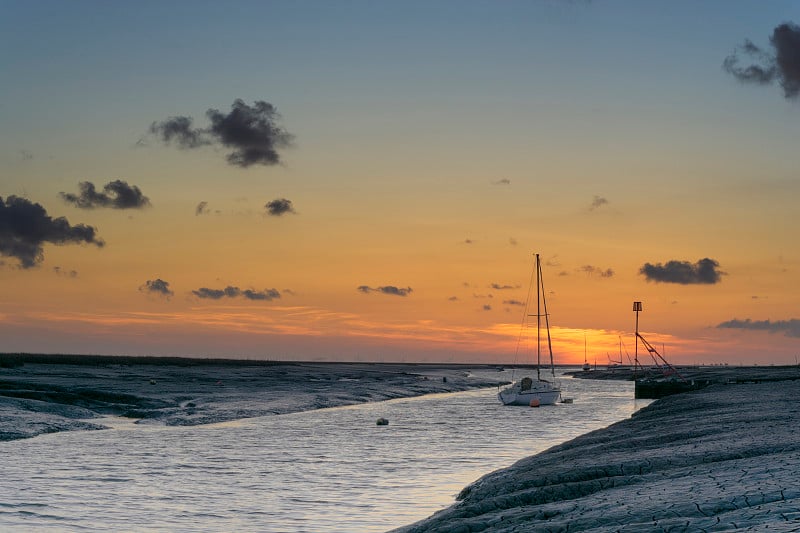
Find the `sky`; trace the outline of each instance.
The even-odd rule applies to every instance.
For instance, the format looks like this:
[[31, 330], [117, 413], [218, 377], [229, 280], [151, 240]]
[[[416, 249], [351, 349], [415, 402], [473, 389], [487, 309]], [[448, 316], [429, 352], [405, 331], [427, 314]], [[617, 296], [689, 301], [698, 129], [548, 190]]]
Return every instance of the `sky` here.
[[555, 362], [605, 364], [634, 355], [635, 302], [643, 301], [638, 330], [675, 364], [796, 364], [800, 350], [800, 251], [796, 245], [800, 122], [800, 5], [793, 1], [442, 1], [74, 2], [0, 0], [0, 352], [189, 356], [278, 360], [491, 363], [533, 363], [524, 316], [535, 253], [541, 257]]

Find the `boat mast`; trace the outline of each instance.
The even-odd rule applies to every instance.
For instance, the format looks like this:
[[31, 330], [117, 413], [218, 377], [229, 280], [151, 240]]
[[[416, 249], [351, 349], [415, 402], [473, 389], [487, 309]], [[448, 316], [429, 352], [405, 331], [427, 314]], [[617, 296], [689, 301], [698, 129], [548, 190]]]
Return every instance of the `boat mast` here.
[[540, 342], [541, 320], [541, 314], [540, 305], [541, 301], [540, 296], [541, 272], [539, 254], [535, 254], [536, 269], [537, 285], [536, 289], [537, 299], [537, 380], [540, 380]]
[[541, 286], [542, 295], [543, 313], [546, 325], [548, 351], [550, 358], [550, 365], [552, 378], [555, 380], [554, 362], [553, 359], [552, 344], [549, 326], [549, 315], [547, 310], [546, 299], [543, 283], [543, 275], [541, 275], [541, 266], [538, 260], [538, 253], [537, 256], [537, 264], [540, 282], [537, 284]]

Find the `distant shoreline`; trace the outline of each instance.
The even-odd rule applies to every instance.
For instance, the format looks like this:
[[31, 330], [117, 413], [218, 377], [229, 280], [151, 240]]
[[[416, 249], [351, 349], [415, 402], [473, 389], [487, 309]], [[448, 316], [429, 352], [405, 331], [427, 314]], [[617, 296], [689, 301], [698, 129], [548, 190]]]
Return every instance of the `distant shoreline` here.
[[[394, 365], [448, 368], [495, 368], [509, 365], [486, 363], [414, 362], [394, 361], [362, 361], [298, 360], [262, 359], [187, 357], [180, 356], [108, 355], [61, 354], [12, 353], [0, 353], [0, 368], [15, 366], [27, 363], [34, 364], [99, 365], [118, 365], [191, 366], [214, 365], [239, 366], [268, 366], [302, 364], [327, 365]], [[513, 365], [518, 368], [531, 367], [534, 365]]]

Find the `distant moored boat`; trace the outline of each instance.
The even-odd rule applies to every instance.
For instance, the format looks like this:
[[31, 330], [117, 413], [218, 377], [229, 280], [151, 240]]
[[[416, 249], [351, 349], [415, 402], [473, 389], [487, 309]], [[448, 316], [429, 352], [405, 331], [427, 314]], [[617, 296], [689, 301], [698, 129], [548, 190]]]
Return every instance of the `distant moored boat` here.
[[[546, 305], [539, 254], [535, 254], [536, 290], [537, 346], [536, 377], [526, 376], [498, 392], [498, 397], [504, 405], [511, 405], [534, 406], [555, 404], [560, 396], [560, 390], [555, 384], [555, 375], [547, 309]], [[541, 347], [542, 317], [544, 317], [547, 336], [547, 344], [550, 357], [550, 368], [553, 381], [542, 379], [540, 374], [541, 358]], [[528, 313], [528, 305], [526, 305], [525, 316], [522, 325], [524, 329], [528, 317], [534, 316]]]

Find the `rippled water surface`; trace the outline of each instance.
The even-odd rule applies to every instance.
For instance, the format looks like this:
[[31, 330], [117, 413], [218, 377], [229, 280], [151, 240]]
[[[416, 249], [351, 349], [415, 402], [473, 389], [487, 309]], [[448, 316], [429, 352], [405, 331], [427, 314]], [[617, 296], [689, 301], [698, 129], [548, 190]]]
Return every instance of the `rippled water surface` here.
[[[66, 432], [1, 443], [2, 467], [0, 483], [0, 530], [58, 529], [107, 530], [255, 531], [278, 532], [386, 531], [423, 518], [452, 503], [458, 492], [480, 476], [582, 434], [630, 416], [648, 401], [633, 401], [633, 383], [562, 378], [563, 397], [573, 398], [575, 403], [536, 408], [502, 406], [496, 398], [496, 389], [443, 394], [249, 419], [205, 426], [173, 427], [136, 424], [123, 418], [102, 420], [111, 430]], [[379, 416], [390, 420], [387, 426], [375, 425]]]

